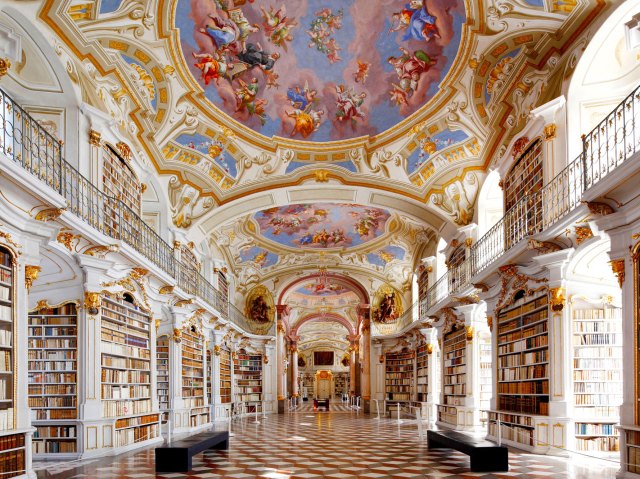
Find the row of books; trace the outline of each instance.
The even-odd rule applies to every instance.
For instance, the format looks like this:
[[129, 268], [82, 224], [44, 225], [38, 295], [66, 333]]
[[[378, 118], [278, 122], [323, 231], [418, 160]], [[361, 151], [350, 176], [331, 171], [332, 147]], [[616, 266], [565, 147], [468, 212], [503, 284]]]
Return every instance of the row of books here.
[[0, 321], [9, 322], [13, 321], [12, 320], [12, 308], [13, 307], [2, 304], [0, 304]]
[[611, 358], [615, 359], [618, 358], [622, 358], [622, 346], [593, 346], [589, 345], [587, 346], [574, 348], [574, 358], [578, 359], [585, 358], [590, 359]]
[[622, 394], [620, 389], [618, 394], [615, 388], [613, 388], [611, 384], [607, 382], [574, 382], [574, 393], [607, 393], [611, 395]]
[[444, 384], [453, 384], [464, 383], [466, 380], [466, 374], [460, 374], [456, 375], [446, 375], [444, 378]]
[[598, 417], [600, 418], [617, 417], [619, 416], [619, 408], [616, 406], [582, 406], [574, 408], [574, 417], [579, 418], [589, 418]]
[[30, 409], [30, 415], [32, 420], [46, 420], [69, 419], [77, 419], [77, 411], [74, 407], [74, 409]]
[[203, 395], [198, 397], [189, 397], [183, 398], [183, 403], [186, 408], [193, 408], [200, 407], [204, 406], [204, 399]]
[[136, 399], [151, 397], [151, 390], [150, 386], [138, 385], [120, 386], [106, 385], [102, 384], [102, 399]]
[[533, 434], [535, 430], [521, 427], [502, 424], [499, 427], [497, 423], [490, 422], [488, 430], [489, 435], [496, 437], [500, 436], [503, 440], [507, 440], [530, 446], [533, 446]]
[[8, 285], [11, 285], [12, 281], [12, 271], [8, 271], [4, 269], [0, 269], [0, 282], [4, 283]]
[[32, 336], [57, 337], [58, 336], [77, 336], [77, 328], [73, 326], [55, 327], [29, 326], [29, 335]]
[[548, 328], [548, 322], [542, 322], [530, 327], [524, 329], [520, 329], [500, 335], [498, 339], [498, 344], [501, 344], [533, 336], [547, 332]]
[[152, 424], [150, 425], [137, 427], [128, 429], [116, 430], [114, 436], [114, 447], [121, 447], [145, 441], [158, 437], [159, 433], [159, 424]]
[[449, 395], [444, 397], [444, 403], [447, 405], [461, 406], [464, 405], [464, 398], [462, 397]]
[[539, 415], [548, 415], [548, 397], [542, 396], [516, 397], [508, 396], [499, 396], [497, 404], [498, 409], [503, 411], [521, 413]]
[[31, 384], [64, 383], [76, 383], [76, 373], [54, 373], [34, 372], [30, 372], [28, 376], [28, 382]]
[[101, 337], [102, 341], [110, 342], [119, 345], [132, 346], [138, 348], [149, 348], [149, 343], [148, 338], [144, 338], [136, 336], [128, 335], [122, 334], [124, 333], [115, 332], [105, 328], [102, 328], [101, 333]]
[[600, 406], [609, 405], [617, 405], [621, 404], [622, 400], [622, 394], [621, 392], [617, 394], [574, 394], [574, 401], [577, 406], [588, 405]]
[[30, 349], [28, 352], [28, 360], [45, 360], [49, 361], [62, 360], [76, 360], [76, 349], [71, 350], [61, 351], [57, 350], [35, 349]]
[[[620, 319], [621, 309], [619, 308], [603, 308], [601, 309], [574, 309], [573, 314], [574, 320], [586, 320], [609, 319]], [[601, 322], [591, 323], [594, 324], [598, 324], [602, 326], [617, 324], [613, 322]], [[587, 323], [576, 323], [573, 324], [589, 324]]]
[[497, 388], [498, 394], [509, 394], [513, 395], [526, 394], [549, 394], [549, 382], [546, 378], [542, 380], [535, 380], [510, 383], [499, 383]]
[[603, 451], [614, 452], [619, 451], [619, 437], [593, 437], [591, 438], [576, 438], [575, 443], [576, 449], [579, 451]]
[[135, 401], [130, 400], [110, 401], [102, 401], [103, 413], [103, 417], [127, 416], [131, 415], [148, 413], [152, 411], [152, 404], [150, 399], [144, 399]]
[[524, 352], [529, 350], [534, 349], [548, 345], [548, 334], [543, 334], [537, 336], [512, 342], [498, 347], [498, 354], [509, 354], [519, 352]]
[[150, 359], [150, 350], [139, 347], [128, 346], [123, 344], [119, 344], [107, 342], [102, 342], [101, 349], [103, 354], [112, 354], [122, 356], [127, 356], [133, 358]]
[[141, 359], [125, 358], [111, 356], [104, 354], [102, 356], [102, 366], [123, 369], [150, 370], [150, 365], [149, 361], [145, 360], [146, 358]]
[[142, 425], [153, 423], [157, 423], [159, 420], [159, 414], [152, 414], [154, 415], [137, 416], [137, 417], [117, 419], [115, 423], [116, 429], [120, 429], [125, 428]]
[[36, 426], [33, 436], [34, 439], [41, 438], [76, 438], [77, 436], [76, 425], [71, 425], [69, 426]]
[[[0, 430], [9, 430], [14, 428], [14, 408], [10, 407], [6, 409], [0, 410]], [[2, 449], [0, 441], [0, 450]]]
[[7, 471], [2, 473], [2, 479], [9, 478], [25, 475], [25, 451], [23, 449], [5, 453], [0, 453], [0, 471]]
[[39, 316], [31, 314], [29, 316], [29, 327], [56, 326], [62, 326], [75, 327], [77, 324], [77, 318], [75, 315], [63, 316]]
[[130, 370], [102, 369], [101, 374], [101, 379], [103, 383], [150, 383], [150, 371]]
[[504, 368], [498, 370], [498, 381], [515, 381], [531, 379], [547, 378], [547, 364], [538, 364], [540, 365], [528, 366], [524, 366], [512, 368]]
[[[410, 392], [411, 390], [411, 385], [391, 385], [387, 384], [386, 386], [387, 392]], [[389, 387], [392, 386], [394, 387]]]
[[520, 425], [523, 426], [533, 426], [533, 419], [531, 416], [523, 415], [511, 414], [499, 412], [489, 412], [488, 417], [489, 421]]
[[261, 394], [243, 394], [239, 393], [237, 396], [239, 401], [261, 401]]
[[0, 329], [0, 346], [3, 346], [8, 347], [12, 345], [12, 331], [10, 330], [6, 330]]
[[40, 361], [36, 361], [32, 360], [28, 362], [28, 366], [29, 370], [34, 371], [76, 371], [76, 361], [58, 361], [54, 360]]
[[598, 424], [588, 423], [575, 423], [575, 435], [589, 435], [593, 436], [598, 435], [618, 435], [618, 430], [614, 424], [596, 423]]
[[621, 344], [622, 340], [622, 333], [584, 333], [580, 334], [573, 334], [573, 346], [588, 345], [617, 345]]
[[34, 439], [32, 442], [32, 450], [33, 454], [49, 454], [72, 453], [77, 452], [77, 446], [76, 441], [64, 440], [40, 440]]
[[30, 408], [49, 408], [72, 407], [76, 407], [77, 402], [75, 396], [51, 396], [37, 397], [30, 396], [28, 399], [28, 404]]
[[145, 313], [137, 310], [135, 305], [131, 304], [131, 307], [122, 305], [103, 298], [102, 309], [101, 314], [103, 318], [113, 319], [117, 321], [124, 322], [137, 328], [148, 329], [149, 323], [149, 316]]
[[622, 366], [622, 359], [614, 358], [574, 358], [573, 365], [575, 369], [584, 369], [593, 370], [597, 369], [612, 370], [621, 370]]
[[464, 384], [452, 384], [454, 385], [445, 384], [444, 387], [444, 393], [447, 394], [457, 395], [461, 395], [465, 394], [466, 385]]
[[75, 349], [77, 341], [74, 339], [34, 339], [30, 338], [28, 341], [28, 348], [33, 349], [53, 348], [58, 349]]
[[75, 382], [70, 384], [56, 384], [52, 385], [38, 384], [29, 384], [28, 389], [28, 395], [37, 395], [41, 394], [50, 395], [75, 394], [76, 390], [76, 386]]
[[11, 360], [12, 356], [11, 351], [5, 350], [0, 350], [0, 371], [12, 371], [12, 367]]

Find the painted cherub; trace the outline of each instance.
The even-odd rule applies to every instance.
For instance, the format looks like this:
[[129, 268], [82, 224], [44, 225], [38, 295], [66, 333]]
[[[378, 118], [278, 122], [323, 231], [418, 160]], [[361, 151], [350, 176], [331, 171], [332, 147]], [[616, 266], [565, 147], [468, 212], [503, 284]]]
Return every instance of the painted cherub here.
[[371, 63], [361, 61], [357, 59], [358, 68], [354, 75], [354, 79], [356, 83], [360, 83], [364, 84], [366, 82], [369, 72], [370, 66], [371, 68]]
[[286, 15], [286, 6], [282, 5], [277, 11], [271, 5], [268, 11], [261, 7], [260, 8], [263, 18], [263, 25], [265, 33], [274, 45], [282, 47], [286, 52], [287, 46], [286, 42], [290, 42], [294, 39], [289, 30], [298, 25], [295, 19], [289, 19]]

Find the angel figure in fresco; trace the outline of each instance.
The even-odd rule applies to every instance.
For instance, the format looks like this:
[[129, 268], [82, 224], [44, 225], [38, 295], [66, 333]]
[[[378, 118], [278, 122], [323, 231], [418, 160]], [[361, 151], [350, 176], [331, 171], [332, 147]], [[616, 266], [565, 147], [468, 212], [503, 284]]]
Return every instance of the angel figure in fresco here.
[[418, 83], [422, 75], [430, 70], [431, 67], [436, 63], [436, 59], [431, 58], [427, 53], [422, 50], [418, 50], [411, 54], [405, 47], [400, 47], [402, 55], [398, 57], [390, 56], [387, 61], [394, 68], [400, 84], [394, 86], [407, 96], [402, 102], [406, 103], [406, 98], [411, 97], [418, 87]]
[[390, 322], [397, 319], [398, 315], [396, 310], [395, 299], [395, 293], [389, 293], [384, 295], [383, 299], [381, 301], [378, 309], [375, 314], [375, 319], [379, 322], [385, 323]]
[[292, 138], [299, 132], [303, 138], [307, 138], [309, 135], [318, 130], [321, 123], [322, 117], [324, 114], [324, 110], [312, 110], [310, 108], [303, 110], [297, 108], [292, 111], [287, 111], [287, 116], [294, 119], [295, 123], [293, 129], [290, 134]]
[[236, 25], [238, 27], [239, 33], [237, 42], [239, 43], [239, 51], [243, 53], [246, 49], [246, 41], [249, 35], [256, 32], [260, 31], [259, 25], [255, 24], [250, 24], [240, 8], [234, 8], [228, 12], [230, 18]]
[[360, 83], [364, 84], [366, 82], [369, 72], [370, 66], [371, 68], [371, 63], [364, 62], [357, 59], [358, 68], [354, 75], [354, 79], [356, 83]]
[[235, 22], [230, 19], [222, 18], [212, 14], [209, 15], [211, 22], [207, 24], [205, 28], [201, 28], [200, 32], [205, 34], [210, 37], [214, 44], [215, 49], [218, 50], [226, 49], [240, 38], [241, 34], [240, 30]]
[[263, 297], [260, 295], [255, 298], [252, 303], [250, 309], [250, 315], [251, 319], [257, 322], [261, 323], [265, 323], [269, 322], [269, 316], [271, 308], [267, 304]]
[[229, 70], [233, 68], [233, 63], [229, 62], [224, 56], [217, 53], [211, 54], [206, 53], [200, 54], [196, 54], [194, 51], [193, 57], [199, 61], [193, 65], [201, 70], [202, 73], [201, 78], [207, 86], [211, 80], [215, 79], [216, 84], [219, 84], [220, 77], [224, 77]]
[[289, 88], [287, 92], [287, 98], [293, 108], [305, 111], [318, 102], [317, 95], [317, 90], [310, 88], [308, 82], [307, 81], [302, 89], [299, 85]]
[[268, 252], [266, 250], [262, 250], [254, 256], [253, 261], [262, 267], [266, 264]]
[[339, 85], [335, 88], [338, 96], [336, 103], [337, 108], [336, 117], [338, 121], [346, 121], [351, 120], [352, 124], [354, 124], [356, 118], [364, 119], [365, 115], [361, 108], [366, 97], [366, 93], [364, 92], [357, 94], [353, 88], [348, 89], [343, 85]]
[[428, 42], [434, 38], [441, 38], [437, 24], [437, 17], [430, 14], [427, 8], [427, 0], [411, 0], [402, 11], [393, 13], [392, 16], [392, 25], [388, 32], [394, 32], [404, 30], [405, 34], [401, 41], [416, 40], [423, 40]]
[[273, 44], [282, 48], [287, 51], [287, 42], [293, 41], [293, 37], [290, 32], [293, 27], [297, 26], [295, 19], [289, 19], [286, 15], [286, 6], [284, 4], [276, 11], [271, 5], [267, 11], [262, 7], [260, 7], [263, 18], [263, 25], [265, 33]]
[[236, 112], [247, 110], [250, 115], [254, 115], [258, 117], [263, 126], [266, 121], [265, 107], [267, 103], [267, 99], [261, 99], [257, 98], [259, 88], [258, 79], [254, 77], [249, 84], [240, 79], [238, 80], [240, 87], [235, 91], [236, 103]]

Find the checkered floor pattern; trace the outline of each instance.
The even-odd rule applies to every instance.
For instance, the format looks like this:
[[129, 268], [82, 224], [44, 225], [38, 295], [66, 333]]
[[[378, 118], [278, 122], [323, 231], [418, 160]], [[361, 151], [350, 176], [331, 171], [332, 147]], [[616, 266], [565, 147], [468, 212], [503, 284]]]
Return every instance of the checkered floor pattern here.
[[470, 473], [468, 456], [449, 450], [428, 451], [424, 442], [419, 440], [415, 423], [399, 424], [390, 419], [377, 420], [363, 414], [337, 414], [331, 413], [270, 415], [255, 425], [248, 420], [233, 423], [234, 434], [229, 451], [209, 451], [194, 457], [194, 469], [188, 474], [154, 474], [153, 448], [115, 457], [89, 461], [79, 464], [48, 464], [37, 473], [39, 479], [173, 479], [194, 478], [198, 479], [225, 478], [245, 479], [254, 478], [288, 479], [301, 478], [361, 478], [374, 479], [397, 478], [459, 479], [472, 478], [495, 479], [517, 478], [524, 479], [613, 479], [618, 468], [617, 464], [580, 457], [562, 458], [526, 454], [515, 450], [510, 452], [510, 471], [506, 473]]
[[[330, 409], [331, 413], [342, 412], [356, 413], [356, 411], [350, 407], [349, 407], [347, 403], [336, 402], [334, 403], [330, 403]], [[294, 410], [296, 412], [310, 413], [314, 412], [313, 405], [313, 400], [308, 402], [304, 402]], [[325, 408], [320, 407], [317, 412], [325, 412]]]

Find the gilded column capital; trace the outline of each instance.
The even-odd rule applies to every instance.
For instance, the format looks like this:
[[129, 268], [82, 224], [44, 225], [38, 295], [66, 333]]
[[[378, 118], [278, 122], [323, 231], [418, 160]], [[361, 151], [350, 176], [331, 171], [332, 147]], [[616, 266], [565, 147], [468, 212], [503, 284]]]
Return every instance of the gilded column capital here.
[[101, 293], [97, 292], [85, 292], [84, 297], [84, 305], [90, 315], [97, 315], [101, 306]]
[[552, 311], [559, 312], [563, 310], [566, 302], [565, 293], [565, 289], [562, 287], [557, 287], [555, 288], [550, 288], [549, 291], [550, 298], [549, 300], [551, 307]]
[[550, 123], [545, 126], [543, 132], [545, 142], [546, 141], [550, 141], [556, 138], [557, 125], [554, 123]]
[[98, 147], [101, 145], [101, 133], [95, 130], [91, 129], [89, 131], [89, 141], [90, 145]]
[[611, 267], [614, 274], [617, 277], [620, 288], [623, 286], [625, 279], [625, 259], [615, 259], [610, 261]]
[[33, 285], [33, 281], [37, 280], [38, 276], [41, 271], [41, 267], [32, 265], [25, 265], [25, 286], [29, 291]]

